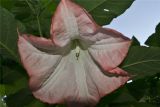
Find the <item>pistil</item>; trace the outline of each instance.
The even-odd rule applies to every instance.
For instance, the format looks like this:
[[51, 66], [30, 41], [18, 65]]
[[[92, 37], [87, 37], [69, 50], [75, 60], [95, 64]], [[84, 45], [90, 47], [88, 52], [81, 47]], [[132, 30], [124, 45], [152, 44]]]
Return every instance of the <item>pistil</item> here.
[[75, 48], [76, 56], [77, 60], [78, 60], [80, 53], [80, 48], [77, 44], [76, 46], [76, 50]]
[[76, 59], [78, 60], [80, 55], [80, 49], [78, 40], [74, 40], [74, 47]]

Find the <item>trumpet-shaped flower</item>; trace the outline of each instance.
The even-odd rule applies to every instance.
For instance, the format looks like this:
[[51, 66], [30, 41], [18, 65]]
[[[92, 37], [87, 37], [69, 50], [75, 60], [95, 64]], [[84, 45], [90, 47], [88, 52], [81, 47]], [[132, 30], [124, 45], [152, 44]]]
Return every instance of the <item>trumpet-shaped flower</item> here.
[[95, 106], [102, 97], [112, 92], [122, 85], [126, 83], [129, 78], [128, 74], [118, 66], [124, 59], [128, 51], [131, 41], [120, 33], [114, 30], [98, 26], [92, 18], [85, 9], [74, 3], [69, 0], [62, 0], [58, 6], [54, 16], [53, 16], [50, 30], [51, 38], [49, 39], [34, 36], [25, 34], [19, 34], [18, 46], [21, 60], [30, 78], [29, 85], [32, 91], [34, 96], [44, 102], [52, 104], [62, 104], [64, 103], [71, 107], [90, 107]]

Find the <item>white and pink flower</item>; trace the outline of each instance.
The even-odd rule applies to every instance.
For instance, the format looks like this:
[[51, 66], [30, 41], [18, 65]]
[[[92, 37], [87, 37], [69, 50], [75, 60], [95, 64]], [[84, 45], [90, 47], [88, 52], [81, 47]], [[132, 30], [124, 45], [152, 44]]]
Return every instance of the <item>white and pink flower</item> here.
[[34, 96], [44, 102], [52, 104], [61, 104], [65, 103], [70, 107], [91, 107], [95, 106], [102, 97], [112, 92], [121, 86], [126, 83], [129, 78], [129, 74], [117, 66], [123, 61], [127, 54], [129, 47], [132, 41], [120, 33], [114, 30], [106, 28], [103, 28], [96, 24], [96, 23], [85, 9], [74, 3], [70, 0], [61, 0], [61, 1], [52, 19], [51, 27], [50, 31], [51, 37], [50, 39], [23, 34], [19, 34], [18, 47], [22, 62], [30, 78], [29, 85], [32, 91]]

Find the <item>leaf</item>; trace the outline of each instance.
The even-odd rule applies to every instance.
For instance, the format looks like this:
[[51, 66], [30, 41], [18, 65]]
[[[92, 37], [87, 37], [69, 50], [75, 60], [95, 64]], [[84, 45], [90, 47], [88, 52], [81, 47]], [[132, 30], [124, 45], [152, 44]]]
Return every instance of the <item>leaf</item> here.
[[121, 65], [121, 68], [127, 71], [132, 75], [135, 80], [137, 79], [144, 78], [144, 77], [153, 75], [160, 72], [160, 48], [156, 47], [146, 47], [134, 46], [130, 48], [128, 55], [124, 61]]
[[0, 56], [1, 58], [1, 67], [0, 65], [1, 72], [0, 70], [1, 76], [1, 84], [5, 85], [5, 94], [8, 95], [12, 94], [20, 90], [20, 89], [28, 86], [27, 76], [26, 72], [23, 68], [19, 63], [15, 61], [4, 57], [5, 56]]
[[[112, 20], [126, 11], [126, 9], [128, 9], [134, 1], [135, 0], [118, 0], [120, 1], [112, 0], [75, 0], [75, 2], [76, 2], [85, 8], [86, 8], [96, 21], [97, 22], [101, 25], [109, 24]], [[18, 0], [14, 1], [6, 0], [9, 2], [5, 2], [5, 0], [1, 0], [4, 2], [2, 6], [3, 6], [6, 8], [8, 8], [4, 5], [6, 5], [6, 3], [12, 4], [8, 7], [12, 8], [10, 10], [16, 17], [19, 20], [26, 24], [27, 29], [27, 33], [31, 33], [37, 35], [39, 35], [38, 30], [37, 22], [35, 17], [31, 11], [27, 11], [30, 10], [29, 7], [25, 1]], [[49, 30], [48, 26], [50, 26], [50, 20], [55, 9], [58, 4], [59, 0], [53, 0], [55, 1], [50, 0], [46, 1], [47, 0], [34, 0], [36, 1], [27, 0], [30, 1], [32, 3], [35, 9], [36, 13], [40, 13], [40, 22], [43, 35], [49, 35]], [[91, 5], [88, 5], [89, 4]], [[108, 10], [110, 11], [107, 11]]]
[[[13, 14], [12, 14], [8, 11], [5, 9], [0, 7], [0, 17], [1, 21], [0, 26], [1, 30], [0, 28], [0, 51], [1, 63], [0, 67], [1, 71], [1, 84], [5, 84], [5, 94], [9, 95], [17, 91], [23, 87], [26, 86], [26, 78], [23, 74], [22, 70], [22, 66], [20, 69], [20, 64], [13, 60], [18, 60], [17, 54], [17, 30], [16, 32], [17, 27], [18, 27], [23, 30], [24, 28], [24, 27], [19, 21], [15, 20]], [[8, 57], [8, 59], [7, 59], [3, 57]], [[19, 72], [16, 72], [17, 71]]]
[[118, 103], [131, 102], [137, 102], [132, 95], [131, 96], [127, 88], [125, 87], [124, 87], [119, 96], [118, 96], [114, 99], [113, 100], [111, 103]]
[[56, 9], [56, 5], [58, 5], [54, 2], [56, 1], [51, 0], [47, 1], [43, 0], [40, 1], [44, 2], [41, 4], [43, 4], [43, 8], [44, 8], [42, 12], [41, 13], [40, 18], [39, 16], [41, 25], [44, 25], [40, 27], [42, 28], [41, 29], [45, 37], [49, 37], [50, 36], [50, 32], [49, 28], [50, 30], [51, 18]]
[[134, 1], [135, 0], [75, 0], [75, 2], [76, 2], [86, 9], [93, 17], [98, 24], [103, 25], [109, 24], [113, 19], [122, 14], [131, 6]]
[[140, 46], [140, 43], [137, 38], [133, 36], [132, 39], [132, 46]]
[[3, 54], [7, 54], [7, 55], [11, 57], [9, 58], [13, 58], [17, 60], [18, 60], [17, 54], [18, 56], [17, 49], [17, 30], [16, 32], [17, 27], [21, 29], [22, 30], [24, 30], [25, 29], [23, 25], [21, 23], [14, 19], [14, 17], [10, 12], [5, 9], [0, 7], [0, 17], [1, 21], [0, 26], [0, 51], [1, 49], [0, 53]]
[[33, 100], [31, 103], [23, 107], [48, 107], [47, 104], [43, 104], [45, 103], [38, 101], [40, 100]]
[[8, 107], [55, 107], [57, 106], [51, 105], [51, 106], [48, 104], [42, 102], [37, 99], [34, 98], [30, 90], [28, 89], [30, 88], [25, 87], [27, 88], [24, 88], [19, 91], [18, 91], [15, 93], [7, 96], [5, 99], [6, 102]]
[[118, 104], [113, 104], [108, 107], [157, 107], [153, 105], [148, 103], [116, 103]]
[[17, 1], [13, 1], [11, 2], [15, 5], [13, 5], [11, 10], [10, 11], [15, 17], [16, 19], [21, 21], [22, 23], [22, 21], [27, 19], [27, 18], [31, 17], [32, 13], [32, 11], [29, 11], [30, 9], [26, 2], [23, 0], [15, 0]]
[[3, 99], [3, 96], [0, 95], [0, 100], [1, 98], [0, 103], [0, 107], [7, 107], [5, 103], [4, 103], [2, 99]]
[[[18, 0], [14, 7], [14, 9], [18, 11], [16, 12], [12, 11], [12, 13], [16, 15], [16, 18], [22, 22], [26, 26], [27, 32], [28, 33], [36, 35], [40, 35], [39, 32], [39, 27], [41, 28], [43, 36], [48, 37], [50, 33], [49, 34], [49, 29], [51, 21], [50, 18], [51, 20], [52, 15], [56, 8], [56, 5], [54, 1], [52, 0], [36, 0], [34, 1], [30, 0], [22, 1]], [[21, 4], [23, 3], [22, 7], [21, 5], [19, 5], [17, 6], [16, 4]], [[38, 25], [38, 21], [37, 20], [39, 20], [39, 24], [41, 25]], [[32, 7], [32, 9], [30, 8], [28, 7]], [[28, 12], [28, 16], [27, 14]], [[37, 18], [38, 15], [38, 19]], [[26, 2], [27, 1], [29, 2]], [[28, 11], [29, 10], [31, 11]], [[26, 15], [23, 15], [24, 14]]]
[[117, 90], [111, 94], [110, 94], [106, 96], [102, 99], [100, 101], [96, 107], [107, 107], [107, 105], [120, 103], [124, 103], [133, 102], [131, 103], [136, 102], [138, 102], [132, 97], [134, 96], [131, 96], [127, 88], [126, 87], [122, 87], [124, 88], [121, 88]]
[[148, 88], [148, 81], [147, 83], [146, 79], [140, 79], [136, 81], [133, 81], [133, 82], [126, 85], [131, 95], [138, 101], [145, 95]]
[[[157, 89], [160, 89], [160, 77], [157, 79], [159, 79], [157, 87]], [[158, 90], [158, 94], [160, 97], [160, 90]], [[160, 75], [160, 74], [159, 73], [159, 75]]]
[[[9, 76], [4, 78], [5, 89], [5, 93], [8, 95], [12, 94], [19, 91], [19, 90], [28, 86], [28, 83], [27, 78], [26, 78], [23, 76], [22, 76], [19, 74], [15, 72], [12, 72], [6, 76]], [[13, 82], [9, 81], [12, 80], [8, 77], [12, 77], [11, 78], [15, 80]], [[13, 77], [12, 75], [13, 73]], [[7, 81], [7, 85], [6, 83]]]
[[0, 107], [6, 107], [6, 105], [3, 99], [5, 95], [5, 85], [1, 85], [0, 83]]
[[151, 35], [145, 43], [145, 44], [149, 46], [153, 46], [160, 47], [160, 23], [159, 23], [156, 28], [156, 32]]
[[7, 97], [5, 100], [7, 104], [8, 107], [23, 107], [23, 106], [28, 104], [34, 99], [31, 93], [28, 88], [23, 88], [25, 89], [22, 89], [16, 93], [8, 96]]
[[[26, 70], [25, 72], [21, 65], [13, 60], [9, 59], [4, 57], [2, 61], [1, 62], [3, 75], [2, 76], [3, 82], [1, 82], [5, 85], [3, 85], [5, 88], [4, 94], [7, 95], [6, 104], [7, 102], [8, 107], [48, 107], [48, 105], [41, 102], [34, 98], [33, 97], [30, 90], [26, 87], [28, 87], [28, 81], [26, 77]], [[17, 102], [18, 99], [18, 101], [20, 100], [20, 101], [21, 102]], [[21, 101], [21, 100], [25, 100], [23, 101]]]
[[0, 0], [0, 6], [7, 9], [7, 10], [11, 10], [14, 4], [13, 0]]
[[123, 91], [123, 88], [120, 88], [118, 89], [112, 93], [108, 95], [103, 97], [99, 102], [96, 107], [107, 107], [109, 103], [110, 103], [114, 100], [119, 96], [120, 96]]
[[[160, 73], [157, 73], [157, 74], [150, 77], [147, 82], [149, 83], [148, 92], [147, 96], [148, 95], [146, 98], [146, 101], [153, 104], [158, 105], [160, 104], [159, 100], [160, 102], [160, 95], [158, 91], [159, 91], [158, 82], [160, 82]], [[145, 100], [145, 97], [144, 98]]]

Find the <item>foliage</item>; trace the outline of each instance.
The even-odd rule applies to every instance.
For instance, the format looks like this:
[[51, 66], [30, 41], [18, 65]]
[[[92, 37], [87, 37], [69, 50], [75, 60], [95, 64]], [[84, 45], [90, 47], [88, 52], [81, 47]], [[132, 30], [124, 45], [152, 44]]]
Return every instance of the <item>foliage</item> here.
[[147, 45], [151, 46], [155, 46], [160, 47], [160, 23], [159, 23], [156, 28], [156, 32], [151, 35], [145, 43]]
[[[12, 14], [8, 11], [5, 9], [0, 7], [0, 14], [1, 12], [0, 19], [1, 19], [0, 30], [1, 37], [0, 42], [0, 46], [4, 48], [0, 48], [1, 50], [1, 54], [6, 54], [5, 50], [8, 51], [9, 54], [11, 58], [17, 59], [18, 58], [17, 53], [17, 46], [15, 41], [17, 41], [18, 35], [17, 37], [16, 29], [18, 26], [22, 28], [23, 27], [24, 29], [24, 27], [20, 22], [15, 19], [14, 18], [13, 14]], [[6, 23], [3, 23], [4, 22]], [[6, 36], [3, 36], [4, 35]]]
[[[64, 105], [49, 105], [41, 102], [33, 97], [28, 87], [28, 77], [25, 70], [19, 62], [19, 59], [17, 51], [17, 28], [22, 32], [32, 33], [33, 34], [48, 37], [49, 33], [50, 21], [52, 15], [58, 3], [58, 0], [0, 0], [0, 98], [4, 100], [0, 100], [0, 107], [6, 107], [6, 105], [9, 107], [64, 107]], [[156, 27], [156, 32], [150, 36], [146, 43], [150, 47], [141, 46], [138, 40], [134, 36], [132, 46], [129, 51], [128, 56], [120, 66], [122, 68], [130, 73], [132, 77], [132, 82], [117, 90], [111, 94], [103, 98], [97, 106], [98, 107], [158, 107], [160, 104], [160, 42], [160, 24]], [[115, 18], [120, 15], [124, 12], [130, 7], [134, 0], [118, 0], [120, 1], [112, 0], [74, 0], [86, 9], [100, 25], [108, 24]]]
[[76, 2], [86, 9], [87, 9], [87, 10], [93, 17], [98, 24], [103, 25], [109, 24], [112, 20], [126, 11], [126, 9], [130, 7], [134, 0], [117, 0], [119, 1], [115, 0], [75, 0]]
[[127, 57], [122, 64], [121, 67], [122, 68], [130, 73], [132, 77], [134, 80], [137, 79], [144, 78], [144, 77], [153, 75], [159, 72], [160, 72], [160, 67], [159, 69], [160, 61], [160, 48], [156, 47], [148, 47], [138, 46], [134, 46], [130, 48], [129, 52]]

